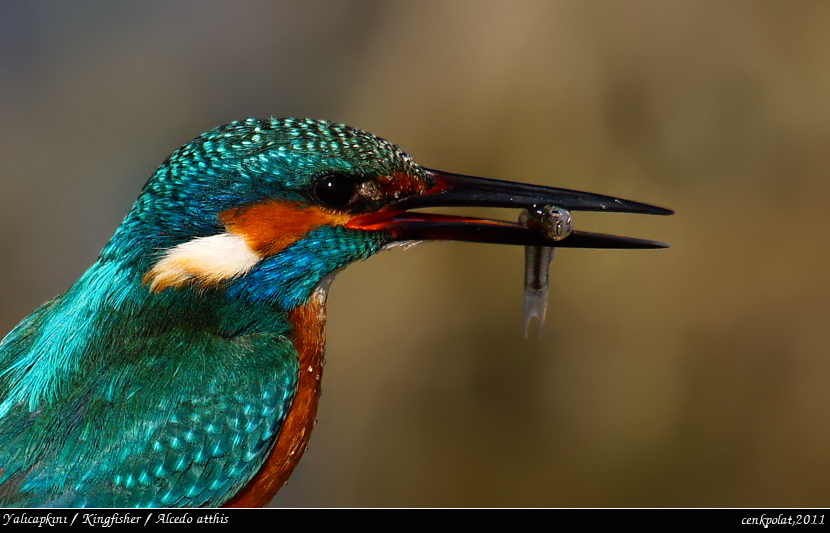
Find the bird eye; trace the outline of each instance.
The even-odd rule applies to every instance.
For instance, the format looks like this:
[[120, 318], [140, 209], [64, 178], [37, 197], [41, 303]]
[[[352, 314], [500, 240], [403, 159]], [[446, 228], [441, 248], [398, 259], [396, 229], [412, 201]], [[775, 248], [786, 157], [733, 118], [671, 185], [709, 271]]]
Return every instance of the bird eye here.
[[348, 177], [338, 174], [332, 174], [320, 178], [315, 185], [314, 190], [314, 194], [319, 201], [329, 207], [336, 208], [341, 208], [345, 207], [351, 203], [355, 197], [357, 190], [357, 186], [356, 181]]

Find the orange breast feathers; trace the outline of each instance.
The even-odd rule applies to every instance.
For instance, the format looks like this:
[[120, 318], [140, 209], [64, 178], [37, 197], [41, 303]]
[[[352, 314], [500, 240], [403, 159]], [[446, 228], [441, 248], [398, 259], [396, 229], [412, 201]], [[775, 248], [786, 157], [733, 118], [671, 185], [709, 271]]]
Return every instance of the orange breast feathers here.
[[300, 371], [298, 389], [271, 454], [254, 478], [236, 495], [223, 506], [228, 507], [265, 507], [285, 484], [305, 451], [315, 423], [320, 392], [324, 360], [325, 334], [325, 303], [328, 289], [322, 288], [315, 292], [307, 303], [294, 309], [288, 316], [294, 326], [292, 340], [299, 356]]

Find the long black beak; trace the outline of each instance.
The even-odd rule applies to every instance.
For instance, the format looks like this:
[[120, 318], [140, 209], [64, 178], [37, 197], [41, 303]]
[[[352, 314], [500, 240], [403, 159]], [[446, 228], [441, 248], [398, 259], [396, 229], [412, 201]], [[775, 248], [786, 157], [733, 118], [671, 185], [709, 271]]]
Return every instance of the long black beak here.
[[436, 207], [490, 207], [532, 209], [550, 205], [572, 211], [596, 211], [659, 215], [672, 215], [672, 210], [638, 202], [584, 192], [461, 175], [428, 169], [427, 173], [435, 184], [422, 193], [391, 202], [380, 212], [355, 219], [347, 225], [357, 229], [390, 231], [396, 241], [423, 240], [451, 240], [531, 246], [586, 248], [625, 248], [629, 249], [666, 248], [666, 244], [655, 241], [579, 231], [573, 231], [562, 240], [553, 240], [537, 229], [516, 223], [475, 218], [416, 213], [407, 210]]

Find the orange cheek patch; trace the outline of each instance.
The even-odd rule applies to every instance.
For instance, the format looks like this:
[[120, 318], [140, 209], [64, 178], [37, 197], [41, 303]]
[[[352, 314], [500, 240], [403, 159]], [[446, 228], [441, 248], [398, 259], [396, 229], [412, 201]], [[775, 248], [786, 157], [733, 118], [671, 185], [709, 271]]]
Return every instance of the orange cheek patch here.
[[352, 217], [348, 215], [339, 215], [326, 212], [314, 206], [308, 206], [295, 201], [272, 200], [267, 202], [239, 207], [221, 213], [219, 218], [225, 225], [229, 233], [235, 234], [244, 238], [250, 248], [263, 256], [272, 256], [296, 242], [315, 229], [325, 225], [334, 226], [344, 226]]

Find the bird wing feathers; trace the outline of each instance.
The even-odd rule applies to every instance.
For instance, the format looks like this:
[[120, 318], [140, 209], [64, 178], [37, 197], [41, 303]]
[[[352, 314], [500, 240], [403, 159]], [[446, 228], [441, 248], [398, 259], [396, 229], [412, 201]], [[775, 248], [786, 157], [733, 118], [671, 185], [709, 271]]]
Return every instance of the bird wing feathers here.
[[254, 334], [228, 339], [211, 335], [170, 331], [164, 335], [132, 344], [132, 353], [123, 353], [107, 367], [77, 376], [72, 386], [65, 388], [59, 401], [43, 401], [34, 409], [20, 401], [0, 421], [0, 506], [191, 506], [220, 505], [247, 483], [266, 459], [289, 409], [297, 387], [298, 355], [290, 341], [282, 335]]

